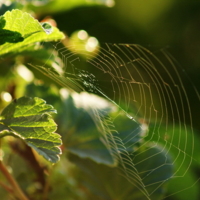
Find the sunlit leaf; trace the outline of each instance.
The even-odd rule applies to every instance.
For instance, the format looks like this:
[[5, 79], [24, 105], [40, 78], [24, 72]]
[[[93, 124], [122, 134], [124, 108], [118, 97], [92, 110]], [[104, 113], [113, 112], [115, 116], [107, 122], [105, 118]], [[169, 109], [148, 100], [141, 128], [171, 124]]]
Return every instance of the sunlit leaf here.
[[0, 136], [2, 137], [10, 135], [21, 139], [25, 141], [29, 146], [33, 148], [46, 159], [54, 163], [58, 161], [59, 157], [58, 156], [61, 152], [58, 146], [62, 145], [61, 144], [61, 140], [58, 134], [54, 133], [57, 128], [57, 126], [53, 120], [50, 114], [56, 112], [51, 105], [45, 104], [44, 100], [37, 98], [22, 97], [12, 102], [12, 103], [4, 109], [0, 117]]
[[65, 38], [64, 37], [63, 33], [61, 32], [56, 28], [51, 26], [50, 24], [46, 23], [41, 24], [29, 14], [25, 12], [15, 9], [17, 10], [7, 11], [1, 18], [1, 26], [4, 29], [0, 29], [1, 42], [0, 51], [0, 55], [11, 53], [21, 52], [32, 45], [37, 42], [49, 41], [53, 41], [61, 39]]
[[[66, 150], [71, 152], [81, 157], [93, 159], [95, 162], [102, 163], [109, 165], [115, 165], [116, 163], [111, 154], [108, 147], [107, 148], [101, 139], [102, 135], [97, 128], [93, 118], [90, 114], [92, 108], [91, 103], [86, 97], [86, 95], [91, 99], [97, 100], [92, 102], [95, 104], [99, 100], [99, 106], [103, 110], [108, 112], [112, 109], [107, 101], [101, 98], [94, 95], [90, 95], [85, 93], [80, 94], [73, 94], [68, 96], [62, 100], [57, 96], [53, 92], [52, 87], [48, 87], [43, 85], [37, 86], [30, 84], [27, 89], [27, 94], [29, 95], [38, 96], [48, 100], [51, 104], [55, 105], [56, 103], [58, 113], [56, 116], [56, 120], [58, 124], [58, 131], [62, 136], [62, 140]], [[83, 107], [86, 102], [88, 103], [88, 107]], [[66, 92], [68, 90], [63, 90]]]
[[[65, 89], [61, 89], [61, 94], [66, 93], [67, 96], [62, 100], [53, 93], [52, 86], [50, 87], [39, 85], [41, 86], [35, 86], [32, 84], [27, 87], [27, 95], [38, 96], [48, 100], [52, 104], [57, 105], [58, 115], [56, 116], [56, 120], [58, 124], [58, 130], [62, 137], [64, 146], [66, 150], [71, 152], [83, 158], [89, 158], [93, 160], [98, 163], [101, 163], [109, 165], [116, 165], [118, 161], [112, 154], [113, 150], [116, 151], [120, 151], [121, 145], [117, 143], [122, 139], [126, 145], [126, 151], [132, 152], [135, 146], [137, 148], [140, 144], [143, 131], [141, 128], [140, 124], [128, 119], [124, 116], [120, 115], [115, 119], [113, 123], [113, 127], [109, 127], [106, 123], [108, 122], [112, 124], [112, 119], [106, 118], [103, 118], [111, 112], [115, 111], [116, 108], [108, 101], [95, 95], [84, 92], [80, 94], [74, 93], [70, 93]], [[120, 132], [116, 133], [115, 131], [112, 133], [115, 138], [120, 136], [119, 141], [105, 141], [105, 138], [110, 131], [112, 132], [112, 130], [117, 130]], [[112, 142], [116, 142], [116, 149], [111, 149], [110, 146], [112, 146]]]

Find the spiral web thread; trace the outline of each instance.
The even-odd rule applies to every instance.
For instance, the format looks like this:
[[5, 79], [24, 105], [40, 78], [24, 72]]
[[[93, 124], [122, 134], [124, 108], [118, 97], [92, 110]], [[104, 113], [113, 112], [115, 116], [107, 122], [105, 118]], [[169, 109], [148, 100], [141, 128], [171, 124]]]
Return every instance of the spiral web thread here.
[[[122, 174], [145, 195], [146, 199], [151, 199], [151, 195], [165, 183], [167, 179], [160, 180], [145, 186], [145, 179], [155, 171], [167, 165], [177, 166], [169, 179], [181, 179], [188, 173], [193, 161], [194, 141], [192, 123], [192, 112], [190, 106], [190, 100], [187, 94], [184, 83], [181, 78], [180, 72], [174, 63], [172, 56], [163, 50], [160, 50], [161, 58], [165, 61], [161, 62], [152, 52], [139, 45], [121, 44], [106, 44], [106, 48], [101, 48], [97, 57], [91, 59], [83, 49], [81, 53], [86, 57], [85, 62], [83, 66], [81, 56], [57, 43], [53, 48], [60, 54], [63, 64], [62, 73], [56, 73], [45, 66], [32, 66], [63, 86], [78, 92], [86, 90], [87, 92], [99, 94], [115, 105], [121, 112], [127, 116], [127, 120], [131, 120], [135, 123], [138, 123], [139, 134], [145, 131], [144, 141], [138, 148], [138, 154], [134, 155], [127, 150], [134, 147], [135, 144], [130, 145], [128, 141], [138, 136], [131, 131], [124, 140], [118, 136], [118, 133], [113, 124], [114, 119], [107, 117], [99, 111], [94, 109], [92, 115], [98, 127], [102, 133], [102, 140], [111, 152], [113, 156], [120, 164]], [[160, 153], [164, 153], [165, 157], [162, 163], [154, 169], [149, 169], [149, 171], [141, 171], [136, 167], [143, 162], [157, 156], [157, 153], [137, 162], [137, 158], [148, 150], [142, 150], [144, 145], [153, 140], [153, 146], [158, 146], [162, 144], [160, 148]], [[172, 151], [172, 163], [167, 158]], [[151, 129], [149, 132], [143, 129], [145, 125]], [[177, 193], [192, 187], [188, 186], [189, 187], [180, 189]], [[142, 121], [143, 126], [136, 121]], [[149, 190], [147, 189], [153, 185], [153, 189]], [[76, 48], [71, 45], [70, 49]], [[85, 70], [84, 66], [89, 66]], [[91, 68], [93, 72], [88, 72]], [[146, 176], [142, 176], [145, 172]]]

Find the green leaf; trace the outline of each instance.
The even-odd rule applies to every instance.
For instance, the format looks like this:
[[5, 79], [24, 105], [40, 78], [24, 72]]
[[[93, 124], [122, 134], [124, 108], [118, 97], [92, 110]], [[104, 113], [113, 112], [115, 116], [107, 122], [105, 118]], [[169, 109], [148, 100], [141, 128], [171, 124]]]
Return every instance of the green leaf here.
[[[149, 200], [147, 199], [159, 200], [163, 198], [166, 191], [166, 186], [167, 180], [171, 177], [172, 173], [172, 166], [171, 161], [169, 156], [166, 156], [166, 152], [163, 152], [161, 147], [155, 147], [151, 144], [146, 146], [146, 150], [142, 153], [135, 154], [135, 159], [133, 159], [133, 163], [137, 169], [138, 173], [136, 174], [134, 172], [127, 177], [125, 173], [132, 169], [127, 165], [126, 167], [127, 171], [119, 170], [121, 168], [115, 167], [109, 167], [105, 165], [98, 164], [88, 159], [82, 159], [74, 155], [69, 155], [70, 160], [74, 163], [79, 167], [81, 171], [80, 175], [83, 183], [89, 190], [92, 194], [90, 195], [92, 199], [105, 200], [103, 199], [110, 200], [116, 199], [119, 200]], [[138, 184], [139, 182], [138, 176], [140, 176], [144, 186]]]
[[[97, 128], [95, 121], [95, 116], [91, 114], [91, 111], [97, 107], [98, 105], [102, 107], [98, 109], [108, 113], [112, 109], [112, 105], [107, 101], [97, 96], [86, 93], [77, 94], [77, 93], [68, 93], [67, 97], [60, 99], [57, 95], [53, 94], [52, 87], [47, 87], [41, 85], [37, 86], [30, 84], [27, 89], [28, 95], [40, 96], [46, 99], [54, 105], [57, 104], [58, 115], [56, 115], [56, 121], [58, 125], [58, 130], [62, 137], [63, 144], [66, 150], [71, 152], [81, 157], [86, 158], [90, 158], [96, 162], [105, 164], [110, 165], [116, 165], [116, 160], [112, 156], [109, 149], [102, 141], [102, 134]], [[65, 93], [68, 91], [64, 89]]]
[[4, 28], [0, 30], [1, 43], [0, 50], [0, 55], [11, 53], [21, 52], [25, 50], [35, 43], [37, 42], [52, 41], [63, 39], [64, 37], [63, 33], [61, 32], [56, 28], [47, 23], [40, 23], [29, 14], [20, 10], [15, 9], [17, 10], [7, 11], [2, 17], [1, 15], [0, 26]]
[[[117, 114], [117, 117], [112, 124], [112, 120], [108, 118], [108, 114], [116, 110], [116, 108], [108, 101], [95, 95], [84, 92], [79, 94], [75, 93], [70, 93], [65, 89], [61, 91], [68, 92], [67, 96], [62, 100], [57, 97], [53, 94], [52, 87], [46, 86], [37, 86], [30, 84], [26, 90], [28, 96], [33, 95], [42, 97], [46, 99], [54, 105], [58, 105], [57, 109], [59, 114], [56, 116], [56, 120], [59, 125], [58, 128], [59, 132], [62, 136], [63, 143], [65, 147], [65, 149], [83, 158], [89, 158], [93, 160], [98, 163], [109, 165], [116, 165], [118, 161], [116, 159], [112, 154], [113, 150], [116, 151], [121, 151], [121, 145], [120, 141], [123, 141], [126, 145], [126, 151], [133, 153], [132, 152], [135, 146], [137, 148], [141, 141], [141, 135], [143, 131], [140, 124], [133, 121], [127, 118], [126, 116]], [[117, 130], [119, 133], [114, 132], [112, 133], [114, 138], [119, 138], [116, 142], [108, 139], [105, 143], [105, 139], [107, 131]], [[111, 146], [113, 141], [117, 145], [115, 149], [111, 149], [109, 145]], [[107, 122], [115, 126], [110, 127]]]
[[31, 9], [36, 10], [37, 13], [42, 13], [43, 15], [49, 13], [60, 12], [76, 8], [76, 7], [87, 6], [105, 6], [110, 7], [114, 6], [115, 3], [114, 0], [79, 0], [68, 0], [67, 2], [62, 0], [57, 0], [55, 1], [51, 1], [43, 6], [33, 8]]
[[20, 138], [26, 142], [29, 146], [33, 148], [46, 159], [51, 162], [55, 163], [59, 160], [59, 156], [58, 156], [61, 152], [59, 147], [61, 143], [60, 135], [54, 133], [57, 128], [57, 126], [53, 120], [50, 114], [56, 112], [52, 106], [44, 103], [46, 102], [39, 98], [34, 98], [22, 97], [16, 100], [15, 100], [8, 106], [4, 109], [0, 117], [0, 137], [8, 136], [9, 135]]
[[93, 160], [98, 163], [102, 163], [108, 165], [116, 165], [116, 161], [113, 157], [110, 151], [111, 151], [110, 147], [106, 145], [103, 141], [103, 133], [97, 127], [97, 123], [102, 123], [101, 119], [96, 120], [99, 112], [96, 113], [96, 117], [92, 111], [98, 108], [95, 108], [95, 104], [104, 105], [100, 110], [108, 111], [112, 106], [105, 100], [95, 95], [92, 95], [84, 92], [80, 94], [73, 93], [70, 95], [62, 102], [60, 110], [58, 108], [58, 115], [57, 120], [59, 124], [59, 131], [62, 136], [64, 145], [67, 150], [83, 158], [89, 158]]
[[0, 16], [0, 29], [3, 29], [4, 25], [5, 27], [6, 22], [3, 16]]
[[6, 29], [2, 29], [5, 27], [6, 23], [5, 18], [4, 20], [4, 16], [1, 16], [0, 19], [0, 45], [1, 45], [7, 42], [11, 43], [15, 43], [23, 41], [24, 39], [20, 33], [16, 31], [11, 31]]
[[[199, 199], [199, 189], [198, 184], [194, 184], [197, 180], [196, 175], [194, 172], [194, 168], [199, 168], [200, 163], [199, 154], [199, 150], [200, 140], [189, 126], [175, 126], [171, 125], [166, 128], [166, 126], [160, 126], [158, 130], [152, 125], [149, 130], [149, 134], [146, 140], [154, 140], [155, 142], [159, 141], [163, 145], [165, 145], [168, 150], [174, 161], [174, 169], [175, 175], [174, 173], [175, 178], [172, 178], [169, 182], [168, 190], [169, 194], [173, 194], [176, 199], [182, 200], [186, 200], [190, 198], [195, 200]], [[164, 136], [166, 134], [166, 139]], [[162, 140], [161, 138], [165, 138]]]
[[2, 31], [0, 28], [0, 36], [1, 40], [0, 41], [0, 45], [7, 43], [5, 42], [10, 43], [15, 43], [22, 42], [24, 39], [19, 32], [7, 30], [2, 29]]
[[141, 128], [141, 124], [138, 122], [131, 120], [126, 116], [123, 114], [119, 115], [118, 113], [117, 119], [116, 117], [113, 123], [115, 127], [115, 128], [118, 132], [118, 134], [114, 136], [116, 137], [117, 135], [123, 143], [126, 151], [132, 153], [134, 149], [135, 148], [136, 148], [140, 145], [143, 140], [142, 139], [142, 135], [144, 134], [144, 130]]

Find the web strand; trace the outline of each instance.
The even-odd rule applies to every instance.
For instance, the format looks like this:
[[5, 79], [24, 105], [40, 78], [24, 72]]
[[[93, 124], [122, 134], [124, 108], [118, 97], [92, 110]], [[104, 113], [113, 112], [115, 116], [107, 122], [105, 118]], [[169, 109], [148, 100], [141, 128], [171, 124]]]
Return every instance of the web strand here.
[[[163, 50], [160, 51], [162, 57], [165, 61], [163, 62], [150, 51], [140, 45], [120, 44], [106, 44], [106, 48], [101, 48], [100, 53], [92, 59], [89, 57], [83, 48], [82, 52], [84, 58], [77, 54], [62, 46], [58, 43], [54, 47], [61, 57], [64, 65], [62, 69], [64, 73], [57, 73], [45, 66], [32, 66], [43, 73], [62, 86], [69, 88], [77, 92], [85, 91], [100, 95], [117, 107], [119, 111], [119, 115], [124, 114], [127, 118], [127, 120], [131, 120], [136, 129], [128, 133], [123, 139], [119, 137], [119, 132], [115, 127], [115, 119], [107, 117], [100, 112], [94, 109], [92, 115], [94, 120], [98, 128], [102, 133], [102, 141], [110, 151], [113, 156], [119, 163], [120, 173], [127, 178], [128, 181], [139, 189], [148, 200], [167, 181], [185, 177], [191, 167], [193, 160], [194, 143], [192, 117], [192, 112], [190, 106], [190, 101], [179, 71], [175, 65], [171, 56]], [[172, 176], [170, 178], [161, 180], [148, 184], [148, 178], [160, 170], [164, 170], [166, 166], [176, 166]], [[159, 163], [157, 167], [147, 170], [143, 170], [143, 163], [151, 162], [152, 159], [159, 158], [159, 154], [165, 154], [164, 158]], [[135, 138], [144, 133], [143, 141], [137, 148], [137, 153], [130, 152], [130, 149], [134, 149], [135, 143], [130, 144]], [[140, 158], [148, 153], [155, 150], [154, 147], [158, 150], [141, 160]], [[149, 127], [149, 131], [143, 128], [145, 125]], [[198, 91], [195, 88], [195, 93], [199, 95]], [[185, 190], [188, 188], [182, 188], [180, 192]], [[172, 157], [172, 162], [167, 158]], [[150, 144], [149, 148], [144, 148]], [[142, 120], [142, 123], [137, 122]]]

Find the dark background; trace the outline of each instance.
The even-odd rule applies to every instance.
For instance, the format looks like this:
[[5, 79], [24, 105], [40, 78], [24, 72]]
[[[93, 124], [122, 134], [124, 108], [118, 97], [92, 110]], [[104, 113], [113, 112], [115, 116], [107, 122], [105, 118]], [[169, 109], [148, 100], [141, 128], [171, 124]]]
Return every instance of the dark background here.
[[175, 0], [163, 1], [155, 0], [145, 1], [115, 0], [115, 6], [111, 8], [100, 6], [84, 7], [80, 7], [72, 9], [67, 12], [57, 13], [52, 16], [56, 21], [59, 28], [69, 36], [75, 31], [82, 29], [87, 31], [91, 36], [95, 36], [99, 41], [101, 45], [108, 43], [117, 43], [139, 44], [149, 49], [154, 52], [157, 52], [162, 49], [166, 50], [175, 58], [180, 75], [184, 82], [185, 88], [189, 98], [193, 117], [194, 127], [198, 133], [200, 129], [199, 122], [200, 117], [199, 112], [199, 101], [197, 92], [200, 88], [200, 77], [199, 79], [200, 66], [200, 2], [191, 0], [179, 1]]

